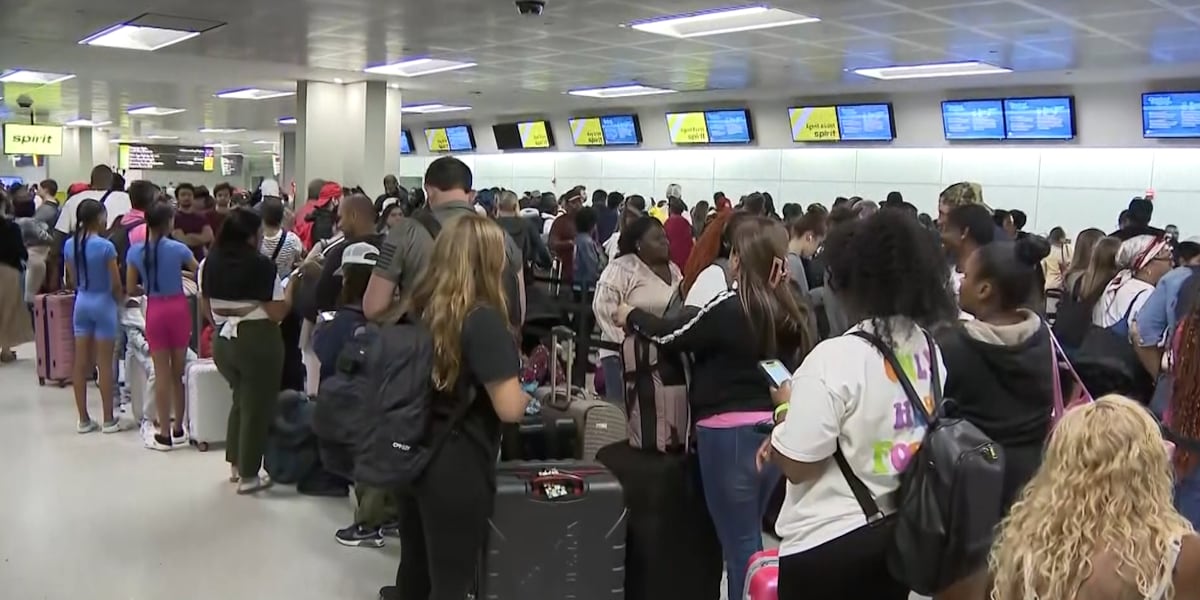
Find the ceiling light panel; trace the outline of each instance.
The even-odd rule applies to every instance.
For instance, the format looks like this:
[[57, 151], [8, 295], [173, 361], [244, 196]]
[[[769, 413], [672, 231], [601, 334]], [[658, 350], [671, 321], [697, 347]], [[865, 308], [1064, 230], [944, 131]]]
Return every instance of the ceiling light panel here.
[[78, 118], [64, 123], [64, 126], [71, 127], [88, 128], [103, 127], [111, 124], [111, 121], [101, 121], [97, 122], [89, 119]]
[[185, 41], [201, 34], [197, 31], [186, 31], [134, 25], [122, 23], [114, 26], [79, 41], [79, 45], [86, 45], [117, 48], [144, 51], [155, 51]]
[[893, 66], [877, 68], [861, 68], [852, 70], [855, 74], [876, 79], [887, 80], [950, 77], [1011, 73], [1011, 69], [997, 66], [978, 61], [966, 61], [964, 62], [936, 63], [901, 66]]
[[223, 99], [236, 99], [261, 100], [291, 96], [295, 95], [295, 91], [288, 91], [272, 90], [256, 88], [243, 88], [218, 92], [215, 97]]
[[364, 72], [384, 75], [406, 77], [415, 77], [474, 67], [477, 63], [431, 58], [422, 58], [408, 59], [394, 63], [364, 68]]
[[611, 86], [607, 87], [578, 89], [566, 92], [571, 95], [596, 98], [616, 98], [662, 94], [675, 93], [677, 90], [647, 86], [636, 84], [631, 85]]
[[127, 109], [127, 114], [137, 116], [167, 116], [182, 113], [186, 111], [186, 109], [167, 107], [163, 107], [149, 105], [133, 107]]
[[679, 38], [688, 38], [773, 28], [817, 22], [819, 18], [761, 5], [747, 5], [707, 10], [630, 22], [625, 26], [642, 31]]
[[278, 119], [277, 123], [280, 125], [296, 125], [298, 121], [295, 117], [283, 117]]
[[48, 85], [62, 82], [74, 78], [75, 74], [52, 73], [17, 69], [19, 70], [11, 70], [0, 73], [0, 82], [9, 83], [17, 83], [39, 85]]
[[244, 128], [221, 128], [205, 127], [198, 130], [200, 133], [213, 134], [218, 134], [239, 133], [247, 130]]
[[401, 107], [401, 113], [431, 114], [471, 110], [471, 106], [455, 105], [435, 104], [407, 105]]
[[167, 135], [156, 134], [152, 134], [147, 136], [146, 135], [147, 139], [158, 140], [175, 140], [179, 139], [179, 136]]

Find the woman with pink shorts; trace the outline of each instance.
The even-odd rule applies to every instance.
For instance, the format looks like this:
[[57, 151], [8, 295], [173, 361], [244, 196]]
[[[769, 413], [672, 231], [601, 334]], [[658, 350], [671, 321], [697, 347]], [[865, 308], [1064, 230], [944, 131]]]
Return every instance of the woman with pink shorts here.
[[[184, 244], [171, 238], [175, 211], [168, 203], [156, 203], [146, 213], [146, 241], [132, 245], [127, 256], [127, 282], [131, 286], [138, 282], [147, 297], [145, 333], [156, 375], [155, 396], [158, 432], [145, 443], [150, 449], [166, 451], [187, 442], [184, 426], [185, 404], [182, 377], [194, 318], [183, 290], [184, 271], [195, 272], [198, 266], [191, 250]], [[174, 411], [174, 427], [172, 427], [172, 407]], [[136, 193], [131, 186], [130, 194]]]

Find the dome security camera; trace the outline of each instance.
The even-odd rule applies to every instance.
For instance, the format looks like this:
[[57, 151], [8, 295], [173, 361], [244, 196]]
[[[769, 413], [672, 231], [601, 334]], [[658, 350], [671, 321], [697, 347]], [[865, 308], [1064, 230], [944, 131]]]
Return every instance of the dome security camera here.
[[520, 13], [525, 16], [539, 16], [543, 14], [546, 4], [545, 0], [517, 0], [515, 3]]
[[27, 109], [32, 108], [34, 101], [29, 95], [25, 94], [21, 94], [17, 99], [17, 103], [20, 108]]

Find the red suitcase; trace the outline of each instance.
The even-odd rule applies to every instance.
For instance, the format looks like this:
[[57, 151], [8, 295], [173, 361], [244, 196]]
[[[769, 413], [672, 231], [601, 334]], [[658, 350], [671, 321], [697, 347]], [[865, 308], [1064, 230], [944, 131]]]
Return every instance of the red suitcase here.
[[35, 340], [37, 360], [36, 369], [39, 385], [45, 385], [47, 380], [62, 387], [70, 383], [73, 369], [74, 351], [73, 315], [75, 292], [63, 291], [35, 296], [34, 308]]
[[746, 588], [744, 594], [746, 600], [777, 600], [779, 559], [777, 550], [764, 550], [754, 555], [750, 561], [746, 581]]

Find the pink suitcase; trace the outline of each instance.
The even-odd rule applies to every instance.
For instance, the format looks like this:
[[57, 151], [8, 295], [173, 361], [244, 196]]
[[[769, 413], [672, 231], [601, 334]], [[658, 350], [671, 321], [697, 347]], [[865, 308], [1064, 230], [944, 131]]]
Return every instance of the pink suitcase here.
[[73, 314], [75, 294], [69, 291], [62, 291], [53, 293], [36, 295], [34, 303], [35, 341], [37, 360], [36, 369], [39, 385], [45, 385], [47, 380], [62, 387], [70, 383], [73, 371], [74, 349]]
[[777, 550], [764, 550], [754, 555], [751, 560], [748, 569], [744, 594], [745, 600], [777, 600], [778, 596], [777, 592], [779, 560]]

